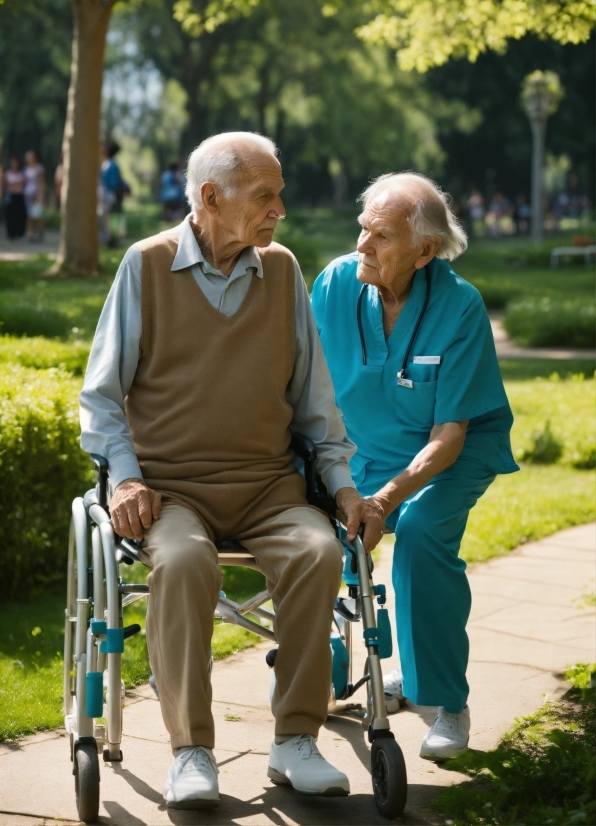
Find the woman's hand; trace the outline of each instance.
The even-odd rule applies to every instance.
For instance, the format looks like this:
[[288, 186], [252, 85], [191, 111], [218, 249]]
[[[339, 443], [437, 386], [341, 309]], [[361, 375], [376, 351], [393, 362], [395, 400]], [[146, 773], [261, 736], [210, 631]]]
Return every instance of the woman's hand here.
[[348, 541], [352, 541], [357, 535], [361, 525], [365, 526], [362, 539], [365, 550], [368, 554], [377, 546], [384, 533], [384, 519], [377, 503], [371, 498], [364, 498], [353, 488], [341, 488], [336, 495], [336, 500], [338, 507], [345, 517]]

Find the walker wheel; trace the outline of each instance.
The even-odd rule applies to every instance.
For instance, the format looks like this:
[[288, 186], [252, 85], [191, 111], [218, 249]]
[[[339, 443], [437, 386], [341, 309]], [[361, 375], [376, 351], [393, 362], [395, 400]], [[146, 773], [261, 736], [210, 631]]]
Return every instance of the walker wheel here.
[[86, 823], [93, 823], [97, 820], [99, 809], [99, 790], [100, 778], [97, 748], [94, 744], [83, 743], [76, 748], [74, 759], [75, 789], [77, 809], [80, 820]]
[[392, 737], [378, 737], [373, 742], [371, 750], [371, 770], [375, 800], [379, 812], [388, 819], [392, 819], [401, 815], [405, 808], [407, 797], [407, 776], [405, 762], [400, 746]]

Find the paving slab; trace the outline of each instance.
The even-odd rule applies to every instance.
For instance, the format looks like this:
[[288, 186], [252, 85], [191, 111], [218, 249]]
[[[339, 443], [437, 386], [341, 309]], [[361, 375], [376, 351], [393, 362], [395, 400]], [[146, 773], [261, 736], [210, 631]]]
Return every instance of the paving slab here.
[[[368, 742], [359, 720], [346, 716], [329, 716], [318, 741], [323, 753], [349, 775], [353, 793], [345, 799], [308, 798], [272, 784], [266, 776], [268, 752], [274, 726], [268, 699], [270, 674], [264, 660], [268, 642], [215, 663], [213, 674], [214, 712], [217, 736], [216, 758], [220, 769], [221, 806], [214, 812], [185, 812], [166, 809], [161, 793], [172, 756], [157, 700], [147, 685], [128, 693], [124, 716], [123, 763], [102, 767], [100, 823], [115, 826], [209, 825], [270, 826], [353, 826], [387, 823], [376, 811], [371, 789]], [[560, 697], [568, 687], [561, 677], [566, 665], [595, 660], [594, 608], [582, 608], [578, 601], [594, 575], [595, 525], [570, 529], [473, 568], [469, 574], [474, 602], [469, 627], [471, 650], [469, 673], [473, 749], [492, 749], [516, 717], [535, 711], [546, 699]], [[0, 826], [54, 826], [59, 823], [78, 823], [68, 743], [63, 731], [41, 733], [0, 747]], [[390, 718], [392, 729], [405, 754], [409, 781], [408, 806], [400, 823], [413, 826], [436, 826], [445, 820], [428, 807], [441, 788], [467, 779], [419, 758], [420, 742], [434, 718], [435, 708], [410, 706]], [[390, 585], [391, 545], [386, 543], [376, 568], [375, 580]], [[364, 666], [364, 649], [355, 641], [354, 674]], [[396, 655], [383, 666], [388, 672], [397, 662]]]

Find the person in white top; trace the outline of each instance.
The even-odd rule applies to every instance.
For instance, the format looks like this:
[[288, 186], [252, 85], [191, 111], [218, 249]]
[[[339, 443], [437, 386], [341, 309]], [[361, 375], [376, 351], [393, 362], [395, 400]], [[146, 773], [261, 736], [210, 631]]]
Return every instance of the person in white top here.
[[44, 166], [40, 162], [39, 157], [35, 151], [31, 150], [25, 154], [26, 165], [23, 171], [25, 178], [24, 194], [27, 212], [27, 238], [32, 242], [43, 240], [44, 226], [45, 176]]

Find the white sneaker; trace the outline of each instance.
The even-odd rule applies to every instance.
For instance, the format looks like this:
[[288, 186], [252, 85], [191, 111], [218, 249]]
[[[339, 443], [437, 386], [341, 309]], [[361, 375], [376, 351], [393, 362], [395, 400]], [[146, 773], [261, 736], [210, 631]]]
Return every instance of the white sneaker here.
[[405, 700], [403, 692], [403, 676], [400, 669], [396, 669], [387, 675], [383, 679], [386, 709], [388, 714], [397, 713], [400, 709]]
[[336, 769], [322, 757], [316, 745], [315, 738], [309, 735], [297, 735], [279, 745], [272, 744], [269, 757], [268, 777], [276, 784], [289, 784], [297, 791], [304, 794], [330, 796], [344, 796], [349, 794], [350, 790], [349, 780], [345, 774]]
[[187, 809], [194, 809], [213, 808], [219, 804], [219, 795], [217, 775], [218, 771], [212, 750], [207, 747], [190, 747], [178, 748], [167, 778], [164, 790], [164, 797], [169, 808]]
[[439, 707], [435, 721], [422, 743], [420, 757], [435, 761], [443, 761], [454, 757], [466, 751], [468, 746], [470, 727], [470, 714], [468, 706], [461, 713], [447, 713], [443, 707]]

